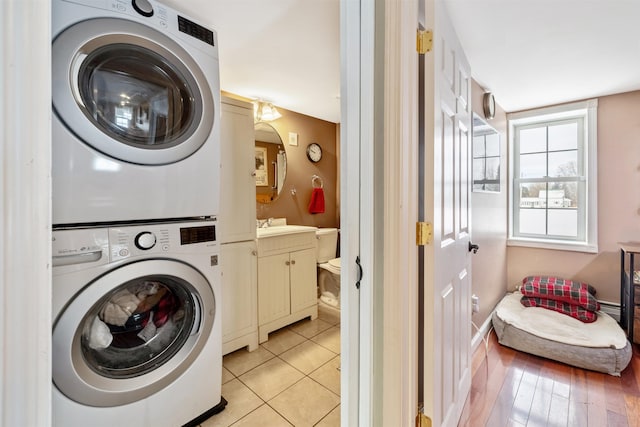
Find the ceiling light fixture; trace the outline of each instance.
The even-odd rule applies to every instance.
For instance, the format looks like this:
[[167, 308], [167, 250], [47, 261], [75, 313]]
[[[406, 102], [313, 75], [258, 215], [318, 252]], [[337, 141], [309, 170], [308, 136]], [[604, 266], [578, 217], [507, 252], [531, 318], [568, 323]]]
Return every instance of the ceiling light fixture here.
[[263, 100], [258, 100], [254, 102], [254, 118], [255, 122], [259, 122], [272, 121], [281, 118], [282, 116], [273, 105], [271, 102], [261, 101]]

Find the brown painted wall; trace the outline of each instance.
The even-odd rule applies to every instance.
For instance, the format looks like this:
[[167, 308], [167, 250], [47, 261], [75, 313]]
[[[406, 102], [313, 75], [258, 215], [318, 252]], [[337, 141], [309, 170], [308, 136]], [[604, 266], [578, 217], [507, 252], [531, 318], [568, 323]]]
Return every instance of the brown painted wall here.
[[[339, 186], [337, 171], [338, 158], [337, 153], [337, 125], [332, 123], [277, 107], [283, 117], [269, 123], [280, 135], [284, 143], [287, 156], [287, 175], [283, 191], [277, 199], [269, 204], [257, 203], [257, 217], [260, 219], [272, 217], [276, 218], [285, 217], [288, 224], [305, 225], [320, 227], [339, 227], [337, 200], [337, 190]], [[308, 209], [312, 188], [311, 178], [315, 174], [320, 176], [324, 183], [325, 207], [325, 214], [309, 214]], [[306, 155], [307, 145], [313, 142], [320, 144], [322, 148], [322, 159], [317, 163], [310, 162]], [[289, 145], [289, 132], [298, 133], [298, 146]], [[295, 195], [291, 194], [291, 189], [295, 189]]]
[[[338, 175], [339, 129], [339, 124], [326, 121], [284, 109], [276, 105], [277, 109], [283, 116], [279, 119], [268, 122], [279, 134], [284, 144], [287, 157], [287, 174], [283, 190], [277, 199], [269, 204], [256, 202], [257, 219], [286, 217], [288, 224], [322, 227], [339, 227], [338, 189], [340, 184]], [[320, 176], [324, 183], [325, 207], [325, 214], [309, 214], [308, 207], [312, 191], [311, 177], [315, 174]], [[316, 164], [307, 159], [306, 152], [307, 145], [313, 142], [320, 144], [323, 151], [322, 159]], [[289, 132], [298, 133], [298, 146], [289, 145]], [[251, 102], [251, 100], [223, 91], [223, 95]], [[295, 194], [290, 193], [295, 188]]]
[[626, 93], [598, 98], [598, 234], [599, 252], [595, 254], [516, 247], [509, 247], [507, 251], [508, 266], [507, 275], [510, 289], [525, 276], [532, 274], [553, 274], [570, 279], [585, 281], [595, 286], [598, 292], [597, 298], [607, 301], [619, 302], [619, 250], [617, 242], [624, 241], [640, 241], [640, 91]]

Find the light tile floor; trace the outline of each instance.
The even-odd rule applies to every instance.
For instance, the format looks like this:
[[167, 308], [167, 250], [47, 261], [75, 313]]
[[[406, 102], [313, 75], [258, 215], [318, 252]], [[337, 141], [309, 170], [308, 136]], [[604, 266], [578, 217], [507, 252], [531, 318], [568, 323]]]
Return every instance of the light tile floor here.
[[200, 427], [281, 426], [297, 426], [340, 427], [340, 320], [339, 316], [320, 307], [318, 318], [314, 320], [303, 320], [269, 334], [269, 339], [253, 352], [242, 349], [225, 356], [223, 360], [222, 395], [228, 402], [225, 410], [202, 423]]

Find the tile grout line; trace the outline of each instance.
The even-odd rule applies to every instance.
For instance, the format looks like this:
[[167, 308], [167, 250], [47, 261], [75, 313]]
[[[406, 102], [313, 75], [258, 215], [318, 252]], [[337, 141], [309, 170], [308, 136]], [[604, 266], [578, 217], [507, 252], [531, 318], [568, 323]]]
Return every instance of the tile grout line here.
[[[225, 367], [232, 377], [227, 383], [235, 379], [246, 388], [262, 402], [258, 407], [234, 421], [231, 425], [237, 423], [256, 411], [264, 405], [266, 405], [277, 414], [289, 423], [294, 424], [288, 418], [273, 407], [269, 402], [276, 398], [288, 390], [301, 382], [306, 378], [339, 399], [341, 398], [340, 394], [337, 394], [326, 386], [310, 376], [336, 359], [336, 357], [340, 357], [341, 353], [336, 353], [334, 350], [313, 340], [313, 339], [337, 326], [339, 331], [340, 322], [335, 323], [318, 317], [318, 319], [330, 326], [319, 331], [314, 331], [314, 335], [306, 336], [292, 328], [297, 326], [299, 330], [302, 323], [287, 326], [286, 330], [291, 332], [305, 339], [304, 340], [277, 354], [260, 344], [260, 347], [273, 357], [261, 362], [257, 365], [239, 375], [237, 375], [229, 369]], [[302, 375], [302, 377], [266, 401], [249, 386], [240, 377], [251, 372], [276, 358]], [[327, 360], [307, 374], [279, 356], [293, 349], [309, 342], [329, 352], [332, 356]], [[314, 425], [320, 423], [333, 411], [340, 406], [340, 400], [339, 403], [326, 412]]]

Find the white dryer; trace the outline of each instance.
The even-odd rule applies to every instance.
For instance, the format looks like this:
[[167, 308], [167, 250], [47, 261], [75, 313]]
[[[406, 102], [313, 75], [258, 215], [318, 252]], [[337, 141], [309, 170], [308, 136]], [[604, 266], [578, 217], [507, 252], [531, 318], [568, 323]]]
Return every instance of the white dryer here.
[[151, 0], [52, 0], [52, 80], [53, 114], [52, 132], [53, 148], [53, 225], [58, 226], [217, 216], [219, 201], [220, 137], [220, 99], [218, 50], [216, 33], [166, 6]]
[[53, 364], [53, 426], [136, 426], [178, 426], [192, 422], [196, 424], [223, 409], [226, 403], [221, 394], [222, 361], [219, 251], [214, 220], [190, 223], [170, 223], [115, 227], [57, 230], [53, 232]]

